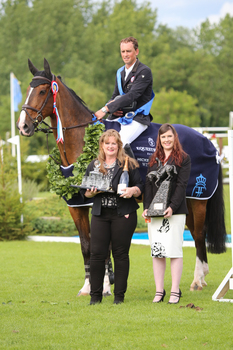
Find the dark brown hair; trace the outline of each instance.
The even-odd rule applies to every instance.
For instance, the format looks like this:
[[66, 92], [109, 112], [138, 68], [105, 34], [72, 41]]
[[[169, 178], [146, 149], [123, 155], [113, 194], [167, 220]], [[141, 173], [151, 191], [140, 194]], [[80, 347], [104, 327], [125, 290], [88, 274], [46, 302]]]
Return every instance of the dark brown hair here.
[[183, 151], [183, 149], [179, 141], [178, 135], [175, 129], [171, 124], [165, 123], [160, 128], [158, 132], [158, 135], [156, 143], [156, 149], [154, 153], [151, 157], [149, 163], [150, 167], [157, 162], [156, 159], [157, 157], [163, 163], [165, 159], [165, 155], [164, 150], [161, 144], [160, 137], [163, 134], [170, 130], [171, 130], [174, 135], [174, 144], [173, 149], [169, 158], [172, 158], [175, 162], [176, 165], [180, 166], [182, 162], [183, 158], [184, 158], [188, 155]]

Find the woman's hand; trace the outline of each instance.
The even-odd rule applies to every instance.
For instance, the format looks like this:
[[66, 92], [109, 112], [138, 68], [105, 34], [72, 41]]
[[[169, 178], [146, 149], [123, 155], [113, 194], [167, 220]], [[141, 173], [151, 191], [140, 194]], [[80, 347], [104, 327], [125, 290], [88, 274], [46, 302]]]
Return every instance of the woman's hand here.
[[100, 193], [102, 193], [102, 191], [97, 191], [97, 188], [93, 187], [91, 189], [87, 189], [84, 195], [86, 196], [84, 197], [91, 198]]
[[132, 186], [134, 187], [127, 187], [121, 190], [125, 192], [119, 196], [121, 197], [126, 198], [131, 198], [133, 196], [138, 197], [141, 193], [140, 189], [136, 186]]
[[148, 218], [147, 213], [148, 209], [145, 209], [142, 214], [142, 216], [144, 219]]
[[173, 212], [172, 208], [170, 207], [168, 207], [164, 212], [164, 217], [167, 218], [172, 216]]

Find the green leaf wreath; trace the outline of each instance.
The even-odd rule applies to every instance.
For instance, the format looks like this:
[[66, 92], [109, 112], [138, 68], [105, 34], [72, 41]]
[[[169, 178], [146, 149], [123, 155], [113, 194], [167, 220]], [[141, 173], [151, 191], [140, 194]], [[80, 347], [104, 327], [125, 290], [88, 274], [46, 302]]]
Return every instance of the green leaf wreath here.
[[[105, 128], [104, 124], [98, 123], [100, 124], [90, 125], [85, 128], [85, 133], [84, 140], [85, 144], [83, 148], [83, 152], [77, 159], [76, 164], [74, 162], [73, 177], [65, 178], [62, 174], [60, 167], [61, 162], [60, 153], [58, 148], [53, 148], [51, 154], [53, 158], [50, 157], [47, 164], [47, 176], [49, 180], [50, 188], [50, 192], [55, 193], [61, 197], [65, 196], [67, 200], [71, 199], [74, 194], [77, 194], [78, 188], [71, 187], [71, 185], [81, 184], [85, 172], [88, 165], [93, 159], [97, 157], [99, 148], [99, 139]], [[53, 160], [55, 159], [58, 163], [58, 164]]]

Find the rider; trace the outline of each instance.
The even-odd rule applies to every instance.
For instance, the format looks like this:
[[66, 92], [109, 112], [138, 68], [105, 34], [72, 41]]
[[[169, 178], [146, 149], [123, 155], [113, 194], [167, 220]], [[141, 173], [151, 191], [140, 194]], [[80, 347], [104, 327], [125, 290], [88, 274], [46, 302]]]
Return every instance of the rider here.
[[137, 40], [133, 37], [127, 37], [129, 38], [122, 39], [120, 43], [121, 56], [126, 66], [121, 67], [117, 72], [115, 86], [113, 94], [109, 102], [94, 114], [98, 119], [102, 119], [106, 113], [111, 113], [106, 120], [117, 121], [121, 124], [120, 136], [124, 146], [134, 141], [141, 133], [147, 129], [153, 117], [149, 114], [154, 95], [152, 88], [153, 80], [150, 68], [139, 61], [137, 57], [139, 53], [138, 44]]

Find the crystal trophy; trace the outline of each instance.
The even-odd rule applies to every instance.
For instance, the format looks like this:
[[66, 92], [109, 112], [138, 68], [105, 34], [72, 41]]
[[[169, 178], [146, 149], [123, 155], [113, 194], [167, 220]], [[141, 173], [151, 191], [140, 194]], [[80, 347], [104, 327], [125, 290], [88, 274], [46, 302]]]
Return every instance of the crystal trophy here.
[[100, 172], [100, 167], [101, 163], [97, 160], [96, 159], [94, 163], [94, 167], [93, 171], [90, 171], [89, 176], [83, 176], [81, 185], [71, 185], [74, 187], [82, 188], [87, 189], [91, 189], [92, 187], [97, 188], [98, 191], [113, 192], [114, 192], [110, 187], [110, 181], [108, 177], [104, 174]]

